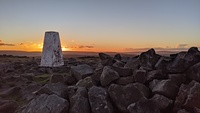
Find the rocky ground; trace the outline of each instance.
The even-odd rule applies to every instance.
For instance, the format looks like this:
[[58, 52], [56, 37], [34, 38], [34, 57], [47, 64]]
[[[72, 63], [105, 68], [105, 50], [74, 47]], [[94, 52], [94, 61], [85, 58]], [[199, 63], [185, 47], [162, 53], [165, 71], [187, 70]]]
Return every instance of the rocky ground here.
[[200, 52], [196, 47], [192, 47], [186, 52], [182, 52], [168, 56], [162, 56], [155, 53], [153, 48], [134, 57], [122, 57], [119, 53], [113, 57], [103, 53], [99, 53], [99, 57], [92, 57], [70, 58], [65, 59], [65, 65], [58, 68], [50, 68], [38, 67], [40, 60], [38, 59], [24, 57], [20, 58], [6, 57], [1, 58], [0, 67], [0, 113], [200, 113]]

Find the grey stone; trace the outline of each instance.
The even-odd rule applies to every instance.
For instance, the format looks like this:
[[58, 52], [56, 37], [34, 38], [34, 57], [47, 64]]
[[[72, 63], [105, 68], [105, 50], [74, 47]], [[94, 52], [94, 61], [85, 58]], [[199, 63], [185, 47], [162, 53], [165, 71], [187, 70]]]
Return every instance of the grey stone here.
[[129, 76], [125, 77], [121, 77], [116, 80], [115, 81], [116, 84], [122, 85], [126, 85], [134, 82], [134, 77], [132, 76]]
[[144, 84], [145, 83], [147, 79], [146, 74], [146, 70], [136, 70], [135, 74], [134, 75], [135, 82]]
[[55, 73], [51, 75], [50, 78], [50, 83], [55, 83], [60, 82], [64, 83], [64, 76], [62, 74], [58, 74], [57, 72], [57, 74]]
[[106, 90], [103, 88], [95, 86], [93, 86], [93, 87], [89, 89], [88, 96], [89, 94], [89, 99], [92, 111], [92, 113], [114, 113], [114, 111], [112, 110], [114, 110], [112, 105], [109, 99], [109, 96]]
[[54, 94], [52, 95], [50, 95], [43, 94], [35, 98], [23, 109], [22, 113], [68, 113], [69, 105], [68, 101]]
[[84, 87], [88, 89], [92, 87], [94, 85], [90, 76], [85, 78], [81, 80], [79, 80], [76, 84], [76, 86], [80, 87]]
[[140, 65], [140, 61], [139, 58], [130, 58], [127, 62], [124, 67], [127, 68], [133, 69], [134, 70], [139, 69]]
[[14, 113], [18, 106], [16, 101], [10, 100], [0, 100], [0, 113]]
[[165, 110], [171, 106], [172, 106], [173, 102], [174, 101], [162, 95], [156, 94], [149, 100], [151, 100], [156, 103], [156, 106], [161, 110]]
[[162, 72], [162, 70], [155, 70], [148, 72], [147, 76], [147, 80], [150, 81], [152, 81], [154, 79], [163, 79], [167, 78], [167, 75]]
[[82, 64], [77, 66], [72, 66], [71, 68], [71, 72], [74, 77], [78, 80], [84, 79], [85, 77], [90, 76], [94, 73], [94, 69], [90, 66], [86, 64]]

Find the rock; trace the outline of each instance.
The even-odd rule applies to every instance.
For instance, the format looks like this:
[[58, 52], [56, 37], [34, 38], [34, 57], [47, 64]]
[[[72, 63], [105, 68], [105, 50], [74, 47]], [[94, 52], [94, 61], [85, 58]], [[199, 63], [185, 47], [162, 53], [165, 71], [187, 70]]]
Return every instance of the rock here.
[[134, 75], [135, 82], [143, 84], [145, 83], [147, 79], [146, 74], [146, 70], [136, 70], [135, 74]]
[[27, 74], [22, 74], [21, 76], [29, 80], [29, 81], [33, 81], [35, 75], [33, 74], [35, 73], [25, 73]]
[[112, 82], [113, 81], [119, 78], [119, 74], [109, 66], [105, 66], [103, 69], [103, 71], [101, 75], [100, 80], [102, 86], [106, 86]]
[[124, 67], [127, 68], [133, 69], [134, 70], [139, 69], [140, 65], [140, 61], [139, 58], [130, 58], [127, 62]]
[[200, 109], [200, 85], [197, 81], [190, 89], [189, 93], [185, 102], [184, 105], [183, 105], [186, 110], [190, 112], [194, 112], [195, 110], [195, 108]]
[[155, 94], [160, 94], [165, 96], [171, 99], [174, 99], [176, 96], [178, 92], [179, 88], [173, 81], [169, 80], [163, 80], [161, 81], [153, 88], [152, 92]]
[[111, 68], [117, 72], [121, 77], [131, 76], [133, 73], [132, 69], [129, 68], [119, 67], [112, 66]]
[[140, 61], [141, 68], [142, 66], [143, 68], [143, 69], [147, 70], [151, 70], [155, 69], [155, 66], [159, 59], [160, 59], [160, 55], [156, 54], [156, 53], [154, 49], [151, 49], [146, 52], [141, 53], [139, 57]]
[[114, 113], [113, 109], [114, 110], [112, 105], [109, 99], [109, 96], [107, 92], [104, 88], [95, 86], [93, 86], [88, 92], [89, 100], [91, 107], [92, 113]]
[[168, 72], [167, 68], [166, 68], [171, 60], [171, 58], [170, 57], [166, 57], [162, 56], [158, 61], [155, 66], [156, 71], [157, 70], [161, 70], [166, 73], [167, 72]]
[[55, 73], [51, 75], [50, 78], [50, 83], [55, 83], [60, 82], [64, 83], [64, 76], [61, 74], [57, 74]]
[[147, 80], [150, 81], [152, 81], [154, 79], [163, 79], [167, 78], [166, 74], [163, 73], [162, 70], [155, 70], [148, 72], [147, 76]]
[[144, 85], [140, 83], [133, 83], [134, 86], [142, 93], [144, 97], [148, 98], [150, 95], [150, 93], [149, 88]]
[[74, 95], [69, 98], [70, 102], [70, 108], [69, 113], [90, 113], [90, 106], [88, 98], [88, 93], [86, 88], [82, 87], [78, 87]]
[[101, 60], [106, 60], [112, 58], [110, 55], [103, 53], [99, 53], [99, 56]]
[[40, 89], [41, 86], [37, 84], [33, 83], [31, 84], [30, 84], [22, 89], [22, 98], [20, 99], [27, 101], [28, 101], [34, 98], [36, 96], [32, 93]]
[[104, 53], [99, 53], [99, 56], [101, 60], [101, 64], [105, 66], [108, 66], [106, 65], [111, 66], [114, 62], [115, 64], [115, 60], [112, 60], [114, 59], [110, 56]]
[[96, 82], [98, 83], [96, 84], [100, 83], [100, 78], [103, 71], [104, 66], [103, 66], [99, 68], [96, 68], [94, 72], [94, 74], [90, 77]]
[[21, 88], [16, 86], [14, 87], [12, 87], [3, 91], [0, 92], [0, 97], [7, 98], [5, 97], [10, 97], [14, 96], [21, 95]]
[[0, 100], [0, 113], [14, 113], [17, 108], [18, 107], [17, 102], [10, 100]]
[[179, 86], [186, 81], [186, 75], [184, 74], [169, 74], [168, 76], [170, 80], [174, 81], [174, 84], [175, 82], [177, 86]]
[[128, 107], [129, 112], [132, 113], [160, 113], [160, 111], [157, 107], [155, 103], [156, 102], [151, 101], [153, 100], [142, 99], [138, 101], [138, 102], [130, 104]]
[[68, 113], [69, 105], [68, 101], [54, 94], [50, 95], [42, 94], [35, 98], [25, 107], [21, 113]]
[[134, 80], [133, 76], [129, 76], [125, 77], [121, 77], [116, 80], [115, 81], [116, 84], [122, 85], [126, 85], [134, 82]]
[[172, 106], [173, 102], [174, 101], [162, 95], [156, 94], [149, 100], [151, 100], [156, 103], [156, 106], [161, 110], [165, 110], [171, 106]]
[[149, 89], [153, 90], [153, 89], [161, 80], [154, 79], [154, 80], [149, 82]]
[[76, 84], [77, 82], [77, 81], [72, 75], [68, 74], [66, 74], [64, 78], [65, 80], [65, 84], [70, 85]]
[[38, 95], [43, 94], [49, 94], [47, 95], [55, 94], [62, 97], [65, 97], [65, 93], [67, 89], [67, 86], [63, 83], [49, 83], [39, 89], [38, 91], [34, 92], [34, 93]]
[[118, 59], [113, 65], [113, 66], [118, 67], [124, 67], [125, 63], [121, 62], [123, 61], [118, 61]]
[[186, 76], [191, 79], [196, 81], [200, 82], [200, 63], [195, 64], [194, 66], [190, 67], [186, 73]]
[[184, 109], [182, 109], [177, 112], [178, 113], [190, 113]]
[[114, 59], [119, 60], [123, 59], [122, 58], [120, 54], [116, 54], [114, 57]]
[[71, 68], [71, 72], [74, 77], [78, 80], [84, 79], [85, 77], [90, 76], [94, 73], [94, 71], [92, 67], [86, 64], [81, 64], [83, 65], [73, 66]]
[[121, 112], [126, 113], [128, 112], [127, 107], [131, 104], [137, 102], [139, 99], [144, 98], [143, 94], [138, 90], [139, 89], [135, 87], [134, 84], [129, 84], [124, 86], [115, 84], [111, 84], [108, 89], [108, 92], [113, 103], [118, 109]]
[[186, 100], [189, 93], [191, 87], [193, 87], [196, 82], [197, 81], [193, 81], [191, 82], [187, 85], [183, 84], [180, 86], [179, 91], [174, 103], [173, 112], [175, 113], [182, 108], [183, 105]]
[[76, 84], [76, 86], [80, 87], [84, 87], [88, 89], [92, 87], [94, 85], [92, 81], [91, 77], [87, 77], [83, 79], [78, 81]]

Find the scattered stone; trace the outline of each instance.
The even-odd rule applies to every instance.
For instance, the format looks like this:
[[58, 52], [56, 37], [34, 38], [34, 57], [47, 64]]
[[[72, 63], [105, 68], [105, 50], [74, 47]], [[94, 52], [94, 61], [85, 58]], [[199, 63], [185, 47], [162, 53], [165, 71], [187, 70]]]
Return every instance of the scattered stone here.
[[127, 107], [131, 104], [137, 102], [139, 99], [144, 98], [143, 94], [138, 90], [139, 89], [135, 87], [134, 84], [129, 84], [124, 86], [115, 84], [111, 84], [108, 89], [108, 92], [114, 105], [117, 107], [120, 112], [126, 113], [128, 112]]
[[188, 69], [187, 74], [186, 74], [188, 78], [193, 79], [191, 80], [195, 80], [199, 82], [200, 82], [200, 62], [196, 64]]
[[151, 100], [156, 103], [156, 106], [161, 110], [165, 110], [171, 106], [172, 106], [173, 102], [172, 100], [162, 95], [156, 94], [149, 100]]
[[150, 95], [150, 93], [149, 88], [148, 88], [144, 85], [140, 83], [133, 83], [134, 86], [142, 93], [144, 97], [148, 98]]
[[26, 106], [22, 112], [23, 113], [65, 113], [63, 112], [68, 113], [69, 106], [69, 102], [66, 100], [54, 94], [50, 95], [42, 94], [35, 98]]
[[134, 77], [132, 76], [129, 76], [125, 77], [121, 77], [116, 80], [115, 81], [116, 84], [122, 85], [126, 85], [134, 82]]
[[119, 78], [119, 74], [109, 66], [105, 66], [103, 69], [103, 71], [101, 75], [100, 80], [102, 86], [107, 86], [108, 85], [113, 81]]
[[78, 87], [74, 95], [72, 97], [71, 95], [69, 99], [70, 101], [70, 108], [69, 113], [90, 113], [90, 106], [88, 98], [88, 93], [86, 88], [82, 87]]
[[134, 70], [139, 69], [140, 65], [140, 61], [139, 58], [130, 58], [127, 62], [124, 67], [127, 68], [133, 69]]
[[76, 84], [77, 82], [77, 81], [72, 75], [68, 74], [66, 74], [64, 78], [65, 80], [65, 84], [70, 85]]
[[154, 70], [149, 72], [148, 72], [147, 76], [147, 80], [150, 81], [152, 81], [154, 79], [165, 79], [168, 77], [161, 71], [163, 70]]
[[58, 74], [57, 72], [57, 74], [55, 73], [51, 75], [50, 78], [50, 83], [55, 83], [60, 82], [64, 83], [64, 76], [62, 74]]
[[113, 65], [113, 66], [118, 67], [124, 67], [125, 63], [124, 63], [121, 61], [117, 60]]
[[144, 98], [140, 100], [135, 103], [130, 104], [128, 107], [129, 112], [132, 113], [160, 113], [160, 111], [156, 105], [155, 102], [151, 101], [153, 100], [148, 100]]
[[112, 110], [114, 110], [112, 105], [109, 99], [109, 96], [106, 90], [103, 88], [95, 86], [93, 86], [93, 87], [89, 89], [88, 96], [89, 94], [89, 99], [91, 107], [92, 113], [114, 113], [114, 111]]
[[136, 70], [135, 75], [134, 73], [134, 78], [135, 82], [143, 84], [145, 83], [147, 79], [146, 74], [146, 70]]
[[171, 58], [170, 57], [166, 57], [162, 56], [158, 61], [155, 66], [156, 71], [157, 70], [161, 70], [166, 73], [167, 72], [168, 72], [167, 68], [166, 68], [171, 60]]
[[161, 81], [153, 88], [152, 92], [155, 94], [160, 94], [165, 96], [171, 99], [175, 99], [176, 96], [178, 92], [179, 88], [173, 81], [169, 80], [163, 80]]
[[83, 65], [73, 66], [71, 68], [71, 72], [74, 77], [78, 80], [84, 79], [85, 77], [90, 76], [94, 73], [94, 69], [90, 66], [86, 64], [81, 64]]
[[174, 81], [174, 84], [175, 82], [177, 86], [179, 86], [186, 81], [186, 75], [184, 74], [169, 74], [168, 76], [170, 80]]
[[133, 73], [132, 69], [129, 68], [119, 67], [112, 66], [111, 68], [117, 72], [121, 77], [131, 76]]
[[108, 66], [106, 65], [111, 66], [114, 62], [115, 64], [115, 60], [112, 60], [114, 59], [110, 56], [104, 53], [99, 53], [99, 56], [101, 60], [101, 64], [105, 66]]
[[79, 80], [76, 84], [76, 86], [80, 87], [84, 87], [88, 89], [92, 87], [94, 85], [90, 76], [85, 78], [81, 80]]
[[153, 90], [153, 89], [161, 80], [154, 79], [154, 80], [149, 82], [149, 89]]

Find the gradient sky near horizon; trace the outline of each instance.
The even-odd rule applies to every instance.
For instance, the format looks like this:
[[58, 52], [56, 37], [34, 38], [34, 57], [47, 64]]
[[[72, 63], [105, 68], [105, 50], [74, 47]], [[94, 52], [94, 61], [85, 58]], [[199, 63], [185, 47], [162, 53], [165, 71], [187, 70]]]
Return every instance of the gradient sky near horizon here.
[[55, 31], [59, 32], [63, 50], [78, 51], [103, 51], [124, 52], [128, 52], [148, 49], [149, 48], [156, 48], [156, 50], [183, 50], [189, 47], [194, 46], [200, 47], [200, 0], [0, 0], [0, 50], [11, 50], [34, 51], [41, 51], [45, 31]]

